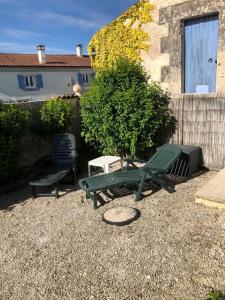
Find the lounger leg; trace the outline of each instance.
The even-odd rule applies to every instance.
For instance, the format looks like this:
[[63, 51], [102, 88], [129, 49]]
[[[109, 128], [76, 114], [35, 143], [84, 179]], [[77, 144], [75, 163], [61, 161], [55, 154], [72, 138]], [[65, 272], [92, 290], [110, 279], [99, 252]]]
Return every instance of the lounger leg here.
[[35, 186], [33, 186], [31, 187], [32, 191], [32, 198], [35, 199], [36, 197]]
[[73, 178], [72, 181], [73, 184], [76, 185], [76, 175], [75, 168], [72, 173]]
[[135, 201], [136, 202], [140, 201], [141, 200], [143, 196], [141, 192], [139, 190], [134, 194], [136, 194]]
[[136, 194], [135, 202], [136, 201], [140, 201], [142, 198], [142, 193], [145, 181], [146, 175], [145, 175], [139, 185], [139, 188]]
[[165, 182], [162, 180], [158, 178], [156, 179], [155, 180], [156, 184], [157, 183], [168, 192], [171, 193], [175, 192], [175, 187], [174, 185], [170, 185]]
[[91, 199], [93, 201], [93, 205], [96, 210], [97, 207], [97, 196], [95, 192], [94, 193], [90, 192], [87, 191], [86, 194], [86, 199]]
[[91, 193], [87, 192], [86, 191], [86, 195], [88, 195], [87, 199], [90, 198], [93, 202], [93, 208], [96, 209], [97, 209], [97, 197], [96, 192]]
[[60, 198], [59, 197], [58, 190], [58, 182], [57, 180], [56, 187], [56, 192], [55, 190], [56, 195], [56, 199]]
[[97, 209], [97, 196], [95, 192], [93, 195], [93, 199], [94, 205], [93, 204], [94, 209]]

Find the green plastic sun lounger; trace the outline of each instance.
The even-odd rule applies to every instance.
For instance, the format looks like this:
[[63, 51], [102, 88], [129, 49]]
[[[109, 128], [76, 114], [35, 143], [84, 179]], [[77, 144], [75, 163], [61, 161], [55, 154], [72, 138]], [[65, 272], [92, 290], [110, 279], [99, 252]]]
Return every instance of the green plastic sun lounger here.
[[[74, 135], [70, 134], [56, 134], [53, 139], [53, 146], [50, 164], [45, 166], [33, 177], [29, 183], [32, 188], [32, 194], [34, 198], [37, 196], [54, 196], [58, 197], [58, 184], [61, 179], [71, 172], [73, 175], [73, 181], [75, 184], [75, 170], [76, 172], [75, 160], [77, 156], [76, 151], [75, 139]], [[55, 193], [43, 193], [41, 194], [36, 192], [37, 187], [41, 188], [42, 187], [52, 186], [55, 185]]]
[[[182, 153], [182, 150], [178, 146], [171, 144], [166, 144], [160, 148], [142, 168], [134, 169], [130, 170], [118, 171], [107, 174], [91, 177], [86, 178], [79, 180], [79, 185], [86, 193], [86, 197], [92, 199], [95, 208], [97, 208], [97, 193], [106, 191], [114, 188], [118, 188], [124, 186], [136, 186], [134, 192], [136, 196], [134, 201], [139, 201], [142, 197], [142, 193], [144, 186], [145, 182], [151, 182], [156, 184], [160, 186], [166, 190], [171, 193], [175, 191], [175, 187], [168, 184], [163, 178], [163, 177], [169, 170]], [[134, 163], [134, 159], [127, 162], [130, 163]]]

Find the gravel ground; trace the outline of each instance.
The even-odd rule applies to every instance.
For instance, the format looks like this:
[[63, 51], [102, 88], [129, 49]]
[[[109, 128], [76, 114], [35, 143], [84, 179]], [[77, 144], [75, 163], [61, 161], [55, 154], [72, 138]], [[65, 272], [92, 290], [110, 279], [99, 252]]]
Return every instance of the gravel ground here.
[[[14, 205], [0, 211], [0, 299], [32, 300], [45, 299], [97, 299], [117, 300], [160, 299], [205, 299], [207, 294], [212, 288], [223, 289], [225, 285], [225, 212], [195, 204], [193, 195], [195, 191], [210, 179], [216, 173], [210, 172], [177, 186], [177, 192], [171, 195], [162, 190], [158, 191], [151, 195], [149, 190], [145, 198], [138, 203], [134, 203], [132, 195], [126, 195], [111, 201], [97, 210], [93, 210], [91, 203], [85, 200], [85, 194], [79, 190], [68, 193], [57, 200], [53, 198], [38, 198], [34, 200], [30, 198], [28, 189], [1, 197], [0, 202], [17, 201]], [[141, 212], [140, 218], [130, 225], [123, 227], [119, 227], [108, 225], [102, 222], [102, 213], [110, 208], [124, 205], [138, 208]]]

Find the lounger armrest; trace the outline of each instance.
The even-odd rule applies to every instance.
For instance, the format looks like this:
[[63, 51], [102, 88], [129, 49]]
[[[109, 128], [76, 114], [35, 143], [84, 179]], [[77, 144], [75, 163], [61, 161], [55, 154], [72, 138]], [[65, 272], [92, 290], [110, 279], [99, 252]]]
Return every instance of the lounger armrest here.
[[146, 163], [147, 161], [146, 160], [138, 159], [125, 159], [123, 160], [130, 163], [134, 162], [133, 163], [137, 162], [138, 163]]
[[151, 174], [151, 171], [155, 173], [166, 173], [167, 171], [168, 170], [157, 168], [151, 168], [153, 167], [149, 168], [148, 166], [143, 166], [143, 170], [144, 168], [145, 170], [150, 172]]
[[144, 167], [143, 168], [145, 171], [146, 172], [151, 176], [153, 177], [151, 178], [155, 178], [162, 175], [168, 173], [163, 169], [151, 169]]
[[86, 187], [86, 183], [85, 185], [87, 179], [85, 177], [84, 179], [80, 179], [78, 183], [81, 189], [82, 189], [86, 192], [88, 192], [88, 188]]
[[135, 168], [139, 168], [134, 164], [137, 163], [142, 163], [140, 164], [146, 163], [146, 161], [141, 159], [125, 159], [123, 160], [127, 163], [126, 164], [125, 170], [127, 170], [130, 165]]

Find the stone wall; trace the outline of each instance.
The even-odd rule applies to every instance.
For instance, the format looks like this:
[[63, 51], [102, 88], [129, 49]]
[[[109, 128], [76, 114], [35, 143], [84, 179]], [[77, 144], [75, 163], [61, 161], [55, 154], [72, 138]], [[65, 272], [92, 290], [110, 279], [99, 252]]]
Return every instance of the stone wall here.
[[[40, 122], [39, 115], [39, 111], [42, 106], [46, 101], [39, 101], [37, 102], [21, 103], [13, 104], [24, 108], [28, 110], [31, 114], [30, 122], [29, 127], [24, 138], [22, 142], [23, 146], [23, 154], [21, 162], [21, 167], [26, 167], [31, 166], [37, 162], [40, 158], [51, 154], [51, 142], [45, 139], [34, 133], [35, 132], [34, 128], [38, 129], [39, 123]], [[78, 150], [80, 146], [80, 127], [79, 104], [79, 98], [72, 98], [64, 101], [71, 101], [73, 108], [73, 132], [76, 137], [77, 146]]]
[[217, 0], [212, 1], [208, 0], [194, 0], [190, 1], [174, 0], [150, 0], [156, 7], [153, 13], [154, 22], [145, 25], [145, 29], [149, 34], [151, 38], [149, 42], [149, 51], [142, 53], [143, 64], [148, 72], [151, 76], [152, 80], [159, 81], [164, 89], [168, 89], [173, 95], [177, 95], [183, 92], [182, 82], [183, 78], [182, 70], [183, 36], [183, 22], [189, 18], [198, 17], [215, 13], [219, 13], [219, 17], [218, 56], [217, 81], [217, 93], [225, 93], [225, 87], [224, 81], [225, 77], [225, 23], [225, 1]]

